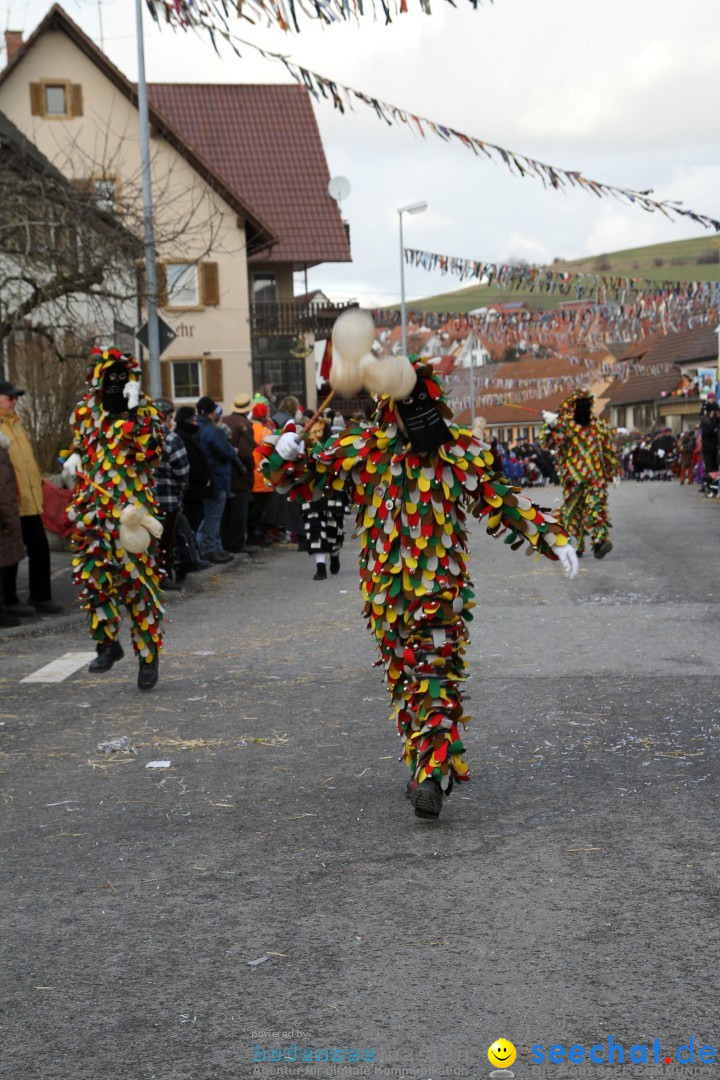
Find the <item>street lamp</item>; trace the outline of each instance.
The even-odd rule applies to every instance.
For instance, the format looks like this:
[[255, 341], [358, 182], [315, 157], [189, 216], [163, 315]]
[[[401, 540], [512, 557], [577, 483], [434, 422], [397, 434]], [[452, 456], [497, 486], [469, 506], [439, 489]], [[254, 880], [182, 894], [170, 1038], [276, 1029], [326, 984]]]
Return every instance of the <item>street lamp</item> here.
[[403, 213], [407, 213], [414, 214], [423, 212], [427, 209], [428, 205], [426, 201], [420, 201], [398, 208], [399, 222], [400, 246], [400, 272], [401, 294], [401, 323], [402, 345], [402, 354], [407, 357], [407, 338], [406, 317], [404, 269]]

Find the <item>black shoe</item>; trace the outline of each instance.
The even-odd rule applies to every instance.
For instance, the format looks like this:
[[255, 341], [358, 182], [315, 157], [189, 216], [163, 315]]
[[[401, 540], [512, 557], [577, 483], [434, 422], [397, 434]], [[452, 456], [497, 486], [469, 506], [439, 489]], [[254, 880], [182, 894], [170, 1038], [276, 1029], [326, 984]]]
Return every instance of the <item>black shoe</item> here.
[[202, 571], [208, 569], [212, 564], [209, 560], [202, 558], [198, 560], [198, 561], [194, 571]]
[[22, 618], [34, 618], [38, 613], [35, 608], [35, 607], [18, 602], [7, 604], [5, 609], [7, 613], [13, 616], [18, 616]]
[[158, 678], [158, 656], [148, 663], [144, 659], [140, 659], [137, 683], [138, 687], [141, 691], [149, 691], [157, 684]]
[[0, 608], [0, 628], [13, 628], [21, 625], [22, 621], [21, 619], [7, 613], [5, 609]]
[[317, 563], [316, 566], [316, 571], [313, 580], [318, 581], [327, 579], [327, 566], [323, 563]]
[[339, 555], [332, 554], [330, 558], [330, 570], [331, 574], [335, 575], [339, 572], [340, 568], [340, 564]]
[[111, 669], [114, 663], [124, 658], [124, 652], [121, 645], [118, 641], [113, 641], [106, 644], [97, 644], [97, 655], [88, 667], [88, 671], [94, 673], [103, 673]]
[[28, 600], [28, 605], [34, 608], [38, 614], [60, 614], [64, 613], [64, 609], [62, 605], [51, 600], [36, 600], [31, 597]]
[[232, 553], [228, 551], [223, 549], [219, 554], [224, 557], [225, 561], [232, 561], [235, 557]]
[[416, 816], [425, 819], [437, 819], [440, 815], [443, 803], [443, 793], [439, 784], [431, 779], [426, 779], [411, 790], [409, 797], [414, 809]]
[[613, 546], [609, 539], [593, 546], [593, 553], [595, 558], [602, 559], [611, 551]]
[[207, 559], [211, 564], [223, 564], [231, 561], [233, 557], [219, 552], [213, 552], [208, 554]]
[[163, 591], [182, 591], [182, 585], [178, 581], [167, 578], [161, 587]]

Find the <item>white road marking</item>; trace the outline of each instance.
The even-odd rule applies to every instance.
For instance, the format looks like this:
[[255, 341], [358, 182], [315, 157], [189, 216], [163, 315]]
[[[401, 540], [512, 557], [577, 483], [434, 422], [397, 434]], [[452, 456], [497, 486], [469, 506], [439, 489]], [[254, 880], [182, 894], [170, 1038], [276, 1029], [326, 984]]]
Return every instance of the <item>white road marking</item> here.
[[63, 681], [82, 667], [86, 665], [95, 658], [96, 652], [78, 652], [65, 654], [60, 658], [44, 666], [31, 674], [20, 680], [21, 683], [58, 683]]

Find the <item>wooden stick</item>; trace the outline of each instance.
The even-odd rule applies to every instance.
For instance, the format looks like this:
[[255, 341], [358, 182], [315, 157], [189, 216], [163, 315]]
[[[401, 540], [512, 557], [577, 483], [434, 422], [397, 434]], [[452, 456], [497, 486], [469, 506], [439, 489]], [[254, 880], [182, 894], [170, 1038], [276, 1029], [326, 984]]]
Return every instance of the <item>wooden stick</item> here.
[[306, 439], [312, 427], [321, 415], [324, 410], [329, 404], [333, 398], [335, 391], [332, 389], [317, 410], [307, 423], [303, 431], [299, 436], [300, 439]]

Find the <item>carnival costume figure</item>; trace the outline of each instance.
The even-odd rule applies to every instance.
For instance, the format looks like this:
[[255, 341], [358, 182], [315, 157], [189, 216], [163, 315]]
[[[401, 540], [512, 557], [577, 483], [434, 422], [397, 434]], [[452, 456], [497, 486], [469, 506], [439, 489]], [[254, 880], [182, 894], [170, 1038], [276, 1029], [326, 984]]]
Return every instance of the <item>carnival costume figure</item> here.
[[375, 328], [369, 314], [355, 310], [343, 314], [333, 328], [332, 386], [348, 395], [364, 386], [378, 400], [372, 423], [353, 423], [328, 443], [309, 448], [295, 435], [285, 432], [266, 448], [265, 474], [280, 489], [306, 502], [346, 488], [356, 511], [364, 611], [378, 647], [403, 746], [403, 758], [413, 773], [406, 790], [418, 817], [437, 818], [454, 782], [469, 779], [461, 731], [469, 719], [463, 708], [461, 688], [465, 676], [465, 654], [474, 593], [467, 569], [467, 511], [486, 521], [490, 535], [506, 535], [506, 543], [562, 561], [568, 577], [578, 570], [574, 551], [560, 525], [503, 479], [486, 444], [455, 424], [432, 365], [398, 356], [379, 360], [370, 352]]
[[577, 390], [562, 403], [558, 413], [543, 412], [545, 422], [540, 433], [540, 445], [556, 453], [556, 466], [563, 489], [564, 501], [559, 513], [559, 520], [566, 532], [577, 539], [577, 551], [579, 556], [584, 553], [585, 533], [589, 535], [593, 553], [596, 558], [602, 558], [613, 549], [609, 538], [611, 525], [608, 513], [607, 490], [610, 481], [621, 476], [621, 466], [613, 439], [612, 430], [605, 420], [593, 414], [594, 396], [586, 387]]
[[[304, 535], [309, 555], [314, 556], [316, 566], [314, 580], [327, 580], [326, 556], [330, 555], [330, 574], [337, 574], [340, 569], [340, 552], [344, 539], [344, 523], [346, 498], [344, 489], [339, 490], [325, 487], [321, 498], [303, 500], [301, 507], [304, 525]], [[308, 430], [307, 443], [310, 448], [325, 445], [330, 437], [330, 423], [319, 417]]]
[[87, 376], [90, 386], [72, 415], [73, 444], [65, 464], [65, 473], [75, 477], [76, 485], [69, 513], [76, 526], [72, 537], [74, 552], [74, 580], [81, 590], [80, 599], [88, 615], [91, 636], [96, 642], [97, 655], [88, 668], [92, 672], [107, 672], [124, 654], [118, 638], [122, 605], [130, 612], [132, 643], [139, 662], [138, 687], [149, 691], [157, 683], [163, 609], [160, 600], [162, 573], [158, 559], [157, 538], [162, 534], [154, 494], [154, 470], [161, 457], [163, 442], [162, 419], [152, 402], [141, 390], [139, 361], [114, 349], [95, 350]]

